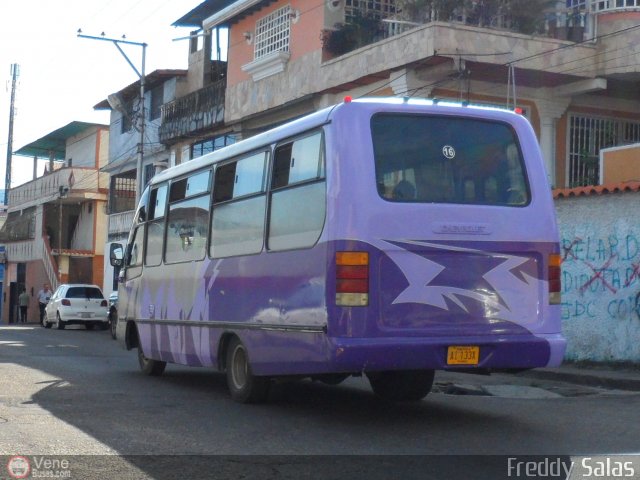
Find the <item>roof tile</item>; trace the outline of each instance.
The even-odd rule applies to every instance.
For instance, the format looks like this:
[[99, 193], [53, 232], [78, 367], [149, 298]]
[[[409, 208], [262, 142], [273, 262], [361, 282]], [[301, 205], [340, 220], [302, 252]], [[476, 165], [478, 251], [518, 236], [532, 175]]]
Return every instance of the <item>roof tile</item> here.
[[630, 181], [628, 182], [624, 182], [612, 184], [608, 184], [588, 186], [570, 188], [558, 189], [553, 189], [553, 199], [562, 198], [577, 197], [582, 196], [601, 195], [610, 193], [631, 192], [640, 192], [640, 181]]

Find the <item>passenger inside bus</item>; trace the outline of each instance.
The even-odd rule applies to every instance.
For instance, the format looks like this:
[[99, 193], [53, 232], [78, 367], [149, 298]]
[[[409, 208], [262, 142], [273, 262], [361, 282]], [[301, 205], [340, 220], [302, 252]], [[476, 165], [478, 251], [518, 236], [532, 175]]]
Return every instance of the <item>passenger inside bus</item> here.
[[408, 201], [415, 200], [416, 196], [416, 190], [413, 184], [407, 180], [401, 180], [394, 188], [392, 194], [392, 199], [400, 201]]

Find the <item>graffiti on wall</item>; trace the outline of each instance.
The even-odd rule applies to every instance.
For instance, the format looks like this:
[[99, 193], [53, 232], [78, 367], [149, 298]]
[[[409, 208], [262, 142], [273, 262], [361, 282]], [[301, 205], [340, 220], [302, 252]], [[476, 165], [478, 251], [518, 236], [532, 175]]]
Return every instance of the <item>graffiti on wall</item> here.
[[590, 236], [567, 238], [563, 238], [561, 243], [563, 260], [562, 269], [562, 319], [566, 320], [586, 317], [593, 318], [605, 315], [609, 318], [622, 320], [631, 318], [640, 319], [640, 239], [633, 232], [625, 235]]

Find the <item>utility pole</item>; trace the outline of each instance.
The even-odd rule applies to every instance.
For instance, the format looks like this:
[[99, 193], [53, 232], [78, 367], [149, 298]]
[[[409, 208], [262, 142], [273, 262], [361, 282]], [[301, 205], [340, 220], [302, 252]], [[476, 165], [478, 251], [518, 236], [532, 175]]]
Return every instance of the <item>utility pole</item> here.
[[[143, 162], [144, 148], [145, 116], [144, 97], [145, 89], [145, 77], [146, 43], [135, 42], [122, 39], [106, 38], [103, 33], [100, 37], [84, 35], [80, 28], [77, 33], [78, 38], [82, 38], [112, 42], [138, 76], [140, 80], [140, 93], [139, 91], [140, 113], [137, 129], [139, 132], [139, 139], [137, 156], [136, 177], [136, 205], [141, 196], [143, 187]], [[121, 47], [120, 44], [137, 46], [142, 47], [141, 72], [138, 70]]]
[[12, 85], [11, 89], [10, 106], [9, 126], [7, 147], [6, 168], [5, 186], [4, 205], [8, 207], [8, 196], [11, 185], [12, 154], [13, 132], [13, 128], [15, 112], [15, 96], [17, 80], [19, 76], [19, 65], [15, 63], [11, 65]]

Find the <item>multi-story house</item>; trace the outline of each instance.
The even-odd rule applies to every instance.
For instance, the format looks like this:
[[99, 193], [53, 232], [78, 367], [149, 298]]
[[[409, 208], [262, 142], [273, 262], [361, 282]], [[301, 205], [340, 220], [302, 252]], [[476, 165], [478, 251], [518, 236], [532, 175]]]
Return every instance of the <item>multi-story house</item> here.
[[[4, 323], [16, 320], [18, 294], [25, 288], [30, 296], [29, 321], [38, 321], [37, 293], [46, 282], [54, 289], [61, 283], [89, 283], [101, 285], [103, 278], [104, 248], [108, 175], [100, 172], [100, 168], [106, 165], [108, 156], [109, 131], [106, 125], [75, 121], [17, 150], [14, 154], [33, 158], [33, 180], [9, 190], [7, 219], [0, 232], [0, 243], [5, 244], [6, 256], [4, 288], [7, 297], [3, 305], [2, 318]], [[44, 175], [37, 177], [36, 169], [39, 159], [48, 159]]]
[[[96, 105], [94, 109], [110, 109], [109, 160], [102, 170], [110, 175], [108, 206], [108, 223], [106, 239], [106, 250], [108, 253], [111, 243], [125, 241], [131, 227], [136, 200], [137, 182], [141, 180], [140, 185], [142, 189], [157, 171], [175, 164], [175, 159], [160, 141], [161, 115], [162, 106], [185, 92], [187, 85], [185, 70], [157, 70], [145, 76], [144, 108], [140, 108], [140, 81], [134, 82]], [[117, 273], [109, 263], [105, 261], [103, 290], [106, 296], [117, 288]], [[144, 110], [144, 126], [141, 132], [139, 118]], [[143, 170], [138, 172], [139, 162]]]
[[[562, 322], [569, 342], [568, 358], [584, 360], [637, 361], [640, 354], [637, 345], [640, 289], [640, 233], [637, 229], [637, 196], [640, 192], [637, 153], [640, 149], [640, 62], [640, 0], [329, 0], [206, 0], [175, 23], [201, 27], [195, 34], [204, 39], [201, 59], [217, 58], [205, 41], [227, 46], [224, 106], [215, 104], [215, 114], [223, 110], [223, 119], [210, 124], [208, 131], [199, 130], [196, 142], [204, 137], [215, 138], [233, 133], [235, 139], [248, 137], [285, 121], [342, 101], [344, 97], [385, 96], [430, 98], [516, 109], [528, 118], [538, 138], [546, 165], [549, 184], [555, 191], [563, 254]], [[187, 144], [192, 141], [187, 135], [171, 148], [188, 153]], [[188, 117], [197, 110], [186, 105], [181, 116]], [[214, 41], [226, 34], [226, 42]]]
[[[636, 0], [560, 0], [551, 9], [547, 1], [381, 0], [208, 0], [175, 23], [181, 25], [200, 23], [203, 38], [218, 38], [221, 32], [229, 32], [223, 122], [210, 122], [209, 137], [233, 131], [237, 138], [246, 137], [286, 120], [337, 102], [345, 96], [391, 96], [424, 97], [520, 108], [533, 124], [546, 159], [550, 185], [560, 187], [597, 183], [598, 165], [595, 160], [601, 148], [640, 141], [640, 95], [635, 83], [640, 77], [635, 57], [640, 50], [640, 2]], [[182, 117], [196, 112], [196, 107], [183, 106]], [[222, 108], [216, 103], [216, 115]]]
[[230, 2], [205, 2], [175, 22], [172, 26], [197, 28], [189, 37], [188, 70], [185, 82], [185, 87], [175, 99], [162, 106], [162, 118], [159, 133], [159, 140], [169, 148], [176, 163], [180, 163], [213, 151], [235, 142], [238, 133], [225, 126], [224, 117], [227, 59], [227, 29], [215, 29], [204, 33], [200, 31], [203, 19], [215, 12], [219, 6]]

